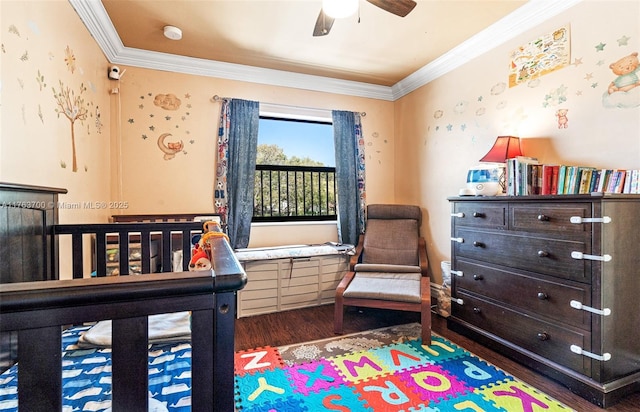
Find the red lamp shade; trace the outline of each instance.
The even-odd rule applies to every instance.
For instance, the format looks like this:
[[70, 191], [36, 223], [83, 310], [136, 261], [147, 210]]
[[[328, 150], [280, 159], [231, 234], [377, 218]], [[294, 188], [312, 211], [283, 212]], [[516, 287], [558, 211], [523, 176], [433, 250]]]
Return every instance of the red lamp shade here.
[[480, 159], [480, 162], [484, 162], [505, 163], [507, 159], [522, 156], [519, 138], [514, 136], [498, 136], [493, 146], [490, 150], [484, 157]]

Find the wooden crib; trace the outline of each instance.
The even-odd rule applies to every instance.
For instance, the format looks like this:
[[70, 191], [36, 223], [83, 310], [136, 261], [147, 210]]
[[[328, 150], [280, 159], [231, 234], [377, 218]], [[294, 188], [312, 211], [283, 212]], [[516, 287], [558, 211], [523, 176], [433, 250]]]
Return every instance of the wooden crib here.
[[[151, 272], [149, 243], [154, 236], [163, 239], [161, 250], [164, 262], [170, 262], [171, 244], [170, 239], [178, 234], [184, 254], [189, 255], [191, 235], [201, 228], [201, 224], [192, 222], [120, 223], [88, 225], [58, 225], [57, 220], [57, 195], [66, 191], [59, 189], [0, 183], [0, 326], [3, 360], [18, 360], [18, 403], [21, 411], [62, 411], [61, 332], [66, 326], [112, 318], [112, 387], [111, 404], [114, 411], [146, 411], [149, 403], [148, 384], [148, 315], [186, 311], [191, 311], [191, 407], [193, 411], [234, 411], [234, 322], [236, 315], [236, 292], [246, 284], [246, 276], [228, 243], [222, 237], [211, 240], [213, 271], [155, 273], [138, 276], [105, 276], [107, 236], [119, 236], [120, 256], [127, 256], [130, 236], [136, 236], [141, 246], [143, 273]], [[59, 241], [61, 236], [72, 236], [73, 280], [59, 280]], [[84, 277], [82, 256], [87, 234], [93, 235], [96, 261], [95, 277]], [[124, 259], [119, 266], [121, 275], [128, 273], [129, 264]], [[182, 265], [187, 270], [188, 258]], [[169, 265], [163, 265], [162, 270], [166, 272]]]

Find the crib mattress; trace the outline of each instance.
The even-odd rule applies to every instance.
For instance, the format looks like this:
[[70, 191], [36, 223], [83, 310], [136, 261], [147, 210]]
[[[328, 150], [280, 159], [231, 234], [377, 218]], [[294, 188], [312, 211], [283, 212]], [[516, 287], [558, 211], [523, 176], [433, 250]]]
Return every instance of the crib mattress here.
[[[80, 326], [68, 329], [62, 334], [63, 349], [62, 362], [63, 412], [80, 411], [108, 412], [111, 407], [111, 348], [99, 348], [81, 349], [77, 345], [80, 334], [88, 330], [90, 326]], [[154, 344], [150, 346], [148, 362], [149, 366], [149, 382], [150, 410], [178, 412], [186, 412], [191, 410], [191, 345], [187, 342]], [[18, 363], [0, 375], [0, 412], [18, 412], [17, 391]]]

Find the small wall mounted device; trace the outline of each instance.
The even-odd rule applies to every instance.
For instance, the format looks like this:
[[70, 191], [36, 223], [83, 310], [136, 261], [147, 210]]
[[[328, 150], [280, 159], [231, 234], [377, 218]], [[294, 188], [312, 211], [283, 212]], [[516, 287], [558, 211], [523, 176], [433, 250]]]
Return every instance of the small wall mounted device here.
[[109, 67], [108, 74], [108, 78], [112, 80], [120, 80], [121, 78], [124, 74], [126, 70], [126, 69], [121, 71], [119, 67], [114, 65], [110, 66]]

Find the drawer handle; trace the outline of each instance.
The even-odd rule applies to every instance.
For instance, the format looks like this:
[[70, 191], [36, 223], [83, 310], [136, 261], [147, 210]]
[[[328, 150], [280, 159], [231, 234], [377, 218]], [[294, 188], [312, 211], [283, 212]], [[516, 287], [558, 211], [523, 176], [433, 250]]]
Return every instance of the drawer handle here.
[[547, 294], [543, 292], [540, 292], [537, 294], [537, 298], [541, 300], [544, 300], [548, 299], [548, 295]]
[[584, 350], [579, 346], [575, 345], [571, 345], [570, 348], [571, 352], [581, 355], [585, 356], [601, 361], [607, 361], [611, 359], [611, 354], [609, 353], [604, 353], [600, 355]]
[[574, 259], [582, 259], [600, 261], [606, 262], [611, 261], [612, 258], [611, 255], [606, 254], [601, 256], [595, 255], [585, 254], [581, 252], [577, 251], [572, 251], [570, 256]]
[[537, 252], [538, 257], [547, 257], [549, 256], [549, 252], [541, 250]]
[[474, 241], [473, 244], [474, 247], [484, 248], [485, 247], [485, 243], [477, 241]]
[[537, 338], [541, 341], [544, 341], [549, 340], [550, 337], [548, 333], [544, 332], [542, 332], [537, 334]]
[[462, 212], [459, 212], [455, 213], [451, 213], [451, 217], [457, 217], [464, 218], [465, 216], [466, 215]]
[[473, 212], [473, 217], [479, 218], [483, 218], [485, 217], [485, 213], [479, 212]]
[[587, 223], [610, 223], [612, 219], [608, 216], [604, 216], [601, 218], [583, 218], [579, 216], [573, 216], [571, 217], [570, 218], [570, 222], [574, 224]]
[[480, 314], [482, 312], [480, 308], [479, 307], [475, 307], [474, 306], [473, 311], [476, 314]]
[[474, 274], [473, 277], [473, 279], [477, 281], [482, 280], [484, 279], [483, 275]]
[[571, 300], [570, 302], [570, 306], [575, 309], [588, 311], [589, 312], [599, 315], [603, 316], [607, 316], [611, 315], [611, 311], [609, 308], [599, 309], [584, 305], [580, 302], [575, 300]]
[[550, 220], [549, 217], [543, 214], [541, 214], [537, 216], [537, 219], [540, 221], [548, 221]]

